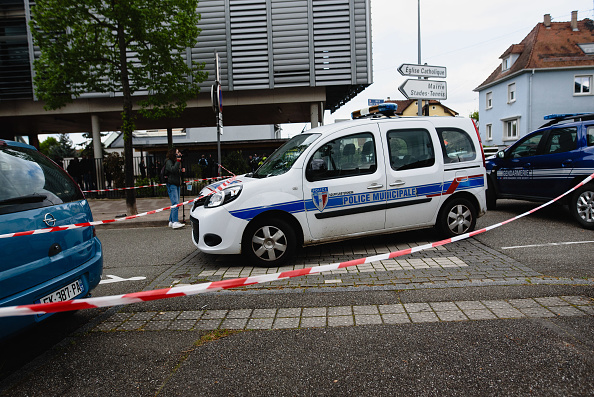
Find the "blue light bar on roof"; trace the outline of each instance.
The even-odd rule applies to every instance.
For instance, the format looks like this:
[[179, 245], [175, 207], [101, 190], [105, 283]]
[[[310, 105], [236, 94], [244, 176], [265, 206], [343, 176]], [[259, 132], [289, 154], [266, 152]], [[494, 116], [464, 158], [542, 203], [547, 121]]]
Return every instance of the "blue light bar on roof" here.
[[562, 119], [567, 118], [576, 117], [588, 114], [589, 113], [572, 113], [570, 114], [554, 114], [546, 115], [544, 116], [544, 120], [551, 120]]
[[351, 115], [352, 119], [356, 119], [358, 118], [370, 116], [376, 114], [381, 114], [387, 116], [394, 116], [397, 109], [397, 104], [393, 103], [385, 103], [376, 105], [365, 108], [352, 112]]

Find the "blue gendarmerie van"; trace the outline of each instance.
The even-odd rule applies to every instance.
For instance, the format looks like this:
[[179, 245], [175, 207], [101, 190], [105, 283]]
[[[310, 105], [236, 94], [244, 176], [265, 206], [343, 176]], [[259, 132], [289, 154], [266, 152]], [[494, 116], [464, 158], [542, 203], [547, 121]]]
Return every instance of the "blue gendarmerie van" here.
[[[0, 307], [62, 301], [85, 297], [100, 282], [103, 266], [102, 246], [92, 226], [54, 232], [12, 237], [0, 238]], [[0, 235], [66, 225], [90, 222], [92, 218], [90, 207], [79, 187], [64, 170], [30, 145], [0, 139]], [[3, 339], [43, 320], [52, 314], [0, 318], [0, 339]]]

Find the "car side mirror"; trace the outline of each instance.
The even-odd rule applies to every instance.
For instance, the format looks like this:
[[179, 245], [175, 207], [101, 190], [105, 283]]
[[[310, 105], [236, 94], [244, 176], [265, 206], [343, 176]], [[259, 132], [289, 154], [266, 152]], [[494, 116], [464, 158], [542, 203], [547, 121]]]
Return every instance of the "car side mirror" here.
[[327, 167], [323, 159], [312, 159], [308, 165], [306, 171], [306, 176], [307, 180], [311, 181], [315, 180], [327, 172]]
[[497, 157], [501, 159], [505, 158], [505, 153], [502, 149], [502, 151], [497, 152]]

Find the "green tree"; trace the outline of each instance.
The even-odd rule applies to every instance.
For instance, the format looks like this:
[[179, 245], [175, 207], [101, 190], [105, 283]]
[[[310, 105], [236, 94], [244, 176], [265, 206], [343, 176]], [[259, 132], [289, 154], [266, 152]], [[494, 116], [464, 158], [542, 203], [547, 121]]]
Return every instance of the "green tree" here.
[[51, 158], [50, 153], [53, 147], [59, 145], [59, 143], [57, 139], [51, 136], [47, 137], [44, 141], [40, 142], [39, 147], [39, 151], [45, 155]]
[[[34, 64], [35, 75], [34, 80], [37, 96], [44, 101], [46, 109], [58, 109], [84, 93], [104, 93], [121, 92], [123, 105], [121, 130], [124, 136], [125, 180], [126, 186], [134, 186], [132, 136], [135, 126], [133, 107], [133, 95], [143, 92], [150, 93], [137, 101], [143, 116], [154, 118], [175, 118], [185, 109], [187, 100], [196, 96], [199, 91], [198, 85], [208, 77], [203, 70], [205, 64], [193, 63], [189, 65], [184, 57], [187, 48], [195, 47], [200, 30], [197, 25], [201, 16], [196, 12], [198, 0], [38, 0], [32, 10], [31, 29], [35, 44], [40, 47], [41, 54]], [[137, 214], [134, 190], [128, 190], [126, 195], [129, 214]]]
[[479, 114], [478, 110], [475, 110], [475, 111], [469, 114], [469, 118], [471, 118], [477, 121], [479, 121]]
[[76, 152], [73, 146], [73, 142], [66, 133], [61, 133], [58, 140], [53, 137], [48, 137], [47, 139], [40, 143], [40, 151], [47, 156], [59, 164], [61, 164], [64, 158], [69, 157], [75, 157]]

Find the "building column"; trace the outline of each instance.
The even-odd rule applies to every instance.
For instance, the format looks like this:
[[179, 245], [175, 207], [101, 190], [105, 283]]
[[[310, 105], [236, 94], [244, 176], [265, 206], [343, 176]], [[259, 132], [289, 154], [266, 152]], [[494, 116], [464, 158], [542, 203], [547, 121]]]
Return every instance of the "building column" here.
[[310, 106], [310, 112], [311, 128], [315, 128], [319, 126], [319, 104], [317, 103], [311, 103]]
[[94, 157], [93, 161], [95, 166], [95, 175], [96, 185], [99, 190], [105, 187], [104, 175], [103, 168], [103, 155], [101, 141], [100, 127], [99, 116], [94, 114], [91, 117], [92, 134], [92, 138], [94, 153]]

